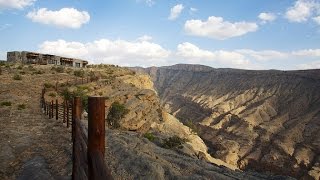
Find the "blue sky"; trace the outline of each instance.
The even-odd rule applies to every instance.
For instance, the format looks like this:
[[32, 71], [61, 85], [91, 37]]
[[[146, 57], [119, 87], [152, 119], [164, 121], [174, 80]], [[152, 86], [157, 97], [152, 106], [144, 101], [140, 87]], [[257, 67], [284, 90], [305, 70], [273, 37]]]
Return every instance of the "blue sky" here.
[[203, 64], [218, 68], [267, 69], [301, 69], [320, 68], [320, 0], [314, 0], [226, 0], [222, 1], [214, 0], [186, 0], [182, 1], [174, 0], [67, 0], [0, 0], [0, 59], [6, 59], [6, 52], [16, 50], [35, 51], [85, 59], [93, 63], [99, 63], [116, 64], [128, 66], [158, 66], [182, 63]]

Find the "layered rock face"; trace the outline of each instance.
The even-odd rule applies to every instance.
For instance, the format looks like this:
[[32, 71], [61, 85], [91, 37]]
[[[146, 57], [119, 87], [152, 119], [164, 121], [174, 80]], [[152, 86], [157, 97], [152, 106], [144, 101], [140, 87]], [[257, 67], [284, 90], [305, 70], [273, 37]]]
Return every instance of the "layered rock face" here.
[[135, 67], [135, 71], [146, 72], [151, 76], [162, 103], [166, 110], [183, 122], [192, 121], [201, 129], [200, 135], [209, 147], [209, 151], [213, 156], [242, 169], [252, 169], [265, 172], [270, 171], [274, 173], [288, 175], [299, 178], [309, 178], [319, 179], [320, 171], [320, 70], [292, 71], [278, 71], [274, 70], [264, 71], [254, 71], [230, 69], [214, 69], [206, 66], [190, 65], [177, 65], [158, 68], [154, 67], [144, 69]]

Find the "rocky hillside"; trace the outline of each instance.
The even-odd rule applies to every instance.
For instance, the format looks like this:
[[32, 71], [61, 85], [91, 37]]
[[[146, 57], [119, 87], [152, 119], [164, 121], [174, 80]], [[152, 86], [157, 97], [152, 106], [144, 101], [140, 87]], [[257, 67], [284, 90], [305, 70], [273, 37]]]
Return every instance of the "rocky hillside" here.
[[[118, 119], [119, 127], [107, 126], [106, 141], [106, 162], [115, 179], [240, 179], [291, 179], [286, 177], [252, 172], [240, 172], [236, 167], [211, 157], [207, 152], [208, 148], [200, 137], [190, 128], [184, 125], [168, 113], [161, 107], [159, 98], [153, 88], [153, 84], [149, 76], [137, 74], [130, 70], [110, 65], [97, 65], [82, 70], [69, 68], [60, 68], [48, 66], [27, 65], [0, 63], [0, 136], [0, 179], [70, 179], [72, 168], [72, 155], [71, 128], [67, 129], [61, 120], [49, 119], [42, 114], [39, 104], [41, 89], [45, 86], [47, 90], [45, 96], [47, 101], [58, 99], [60, 103], [65, 98], [77, 95], [84, 99], [88, 96], [104, 96], [106, 100], [107, 125], [110, 119], [110, 114], [114, 115], [112, 110], [117, 103], [116, 109], [125, 109], [123, 115]], [[85, 82], [80, 85], [71, 85], [73, 81], [82, 82], [81, 77], [95, 79], [93, 82]], [[86, 112], [83, 112], [83, 123], [86, 124]], [[56, 81], [58, 82], [57, 91], [55, 87]], [[83, 101], [84, 108], [87, 102]]]
[[186, 124], [191, 121], [197, 125], [201, 137], [209, 147], [209, 151], [211, 155], [244, 170], [251, 169], [262, 172], [270, 171], [276, 174], [289, 175], [298, 178], [320, 179], [320, 70], [290, 71], [279, 71], [275, 70], [263, 71], [257, 71], [230, 69], [218, 69], [197, 65], [176, 65], [168, 67], [132, 68], [139, 72], [146, 72], [151, 76], [156, 90], [161, 100], [162, 105], [170, 113]]

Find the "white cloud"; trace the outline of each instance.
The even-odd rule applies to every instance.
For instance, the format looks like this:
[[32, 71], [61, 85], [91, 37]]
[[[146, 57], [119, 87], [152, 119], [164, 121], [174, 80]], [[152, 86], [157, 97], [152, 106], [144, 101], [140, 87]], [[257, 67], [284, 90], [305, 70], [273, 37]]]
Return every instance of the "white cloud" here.
[[155, 3], [155, 1], [151, 0], [146, 0], [146, 4], [149, 6], [153, 6]]
[[75, 28], [73, 29], [79, 28], [84, 24], [88, 23], [90, 19], [90, 16], [88, 12], [84, 11], [78, 11], [77, 9], [71, 8], [63, 8], [57, 11], [52, 11], [45, 8], [42, 8], [37, 11], [33, 11], [28, 13], [27, 16], [29, 18], [34, 22], [36, 22], [49, 25], [53, 25], [58, 27], [71, 28]]
[[294, 5], [293, 7], [289, 7], [286, 12], [285, 14], [285, 18], [292, 22], [304, 22], [308, 20], [313, 14], [317, 9], [319, 9], [320, 4], [318, 2], [311, 0], [297, 0]]
[[190, 10], [190, 11], [195, 12], [199, 10], [196, 8], [191, 7]]
[[297, 69], [320, 69], [320, 61], [313, 61], [313, 62], [301, 64], [297, 65]]
[[7, 58], [7, 53], [5, 52], [1, 52], [0, 50], [0, 60], [6, 60]]
[[195, 45], [188, 42], [183, 43], [178, 45], [176, 55], [181, 58], [184, 59], [191, 60], [192, 63], [200, 63], [211, 64], [217, 62], [221, 64], [222, 64], [234, 67], [238, 67], [249, 64], [249, 60], [243, 55], [239, 53], [232, 51], [226, 51], [222, 50], [214, 51], [210, 51], [201, 49]]
[[320, 16], [316, 16], [318, 17], [314, 17], [313, 19], [319, 26], [320, 24]]
[[139, 42], [133, 42], [122, 40], [116, 40], [114, 41], [106, 39], [102, 39], [87, 43], [75, 42], [68, 42], [64, 40], [50, 41], [46, 41], [42, 43], [39, 47], [39, 52], [46, 53], [55, 54], [63, 56], [81, 58], [90, 60], [93, 63], [109, 63], [123, 65], [129, 65], [134, 66], [139, 65], [143, 66], [148, 65], [158, 65], [165, 61], [168, 56], [170, 55], [170, 51], [166, 50], [159, 45], [154, 43], [145, 41]]
[[175, 6], [171, 8], [169, 17], [167, 18], [170, 20], [174, 20], [178, 18], [182, 11], [183, 11], [184, 7], [182, 4], [179, 4], [175, 5]]
[[139, 41], [151, 41], [152, 39], [152, 37], [147, 35], [144, 35], [136, 39]]
[[224, 50], [213, 50], [203, 49], [189, 42], [181, 43], [177, 45], [177, 49], [173, 51], [167, 50], [160, 45], [153, 42], [152, 43], [150, 38], [148, 41], [136, 39], [138, 40], [128, 41], [119, 39], [117, 40], [101, 39], [94, 41], [85, 43], [81, 42], [69, 42], [64, 40], [46, 41], [40, 44], [38, 51], [44, 53], [54, 54], [63, 56], [79, 58], [89, 60], [90, 63], [97, 63], [116, 64], [126, 66], [154, 66], [170, 65], [180, 63], [188, 63], [208, 65], [214, 67], [222, 67], [248, 69], [268, 69], [273, 68], [271, 65], [280, 61], [285, 64], [290, 62], [291, 66], [284, 66], [285, 69], [293, 69], [298, 68], [302, 69], [319, 68], [318, 63], [313, 63], [319, 61], [320, 55], [320, 49], [303, 49], [289, 52], [272, 50], [259, 50], [246, 49]]
[[194, 13], [198, 11], [198, 9], [196, 8], [191, 7], [190, 10], [191, 13]]
[[177, 48], [177, 55], [183, 58], [192, 59], [205, 60], [209, 60], [215, 58], [215, 54], [212, 52], [205, 50], [203, 50], [196, 46], [188, 42], [184, 42], [184, 43], [178, 45]]
[[257, 51], [249, 49], [239, 49], [241, 50], [236, 50], [236, 52], [240, 53], [252, 59], [259, 61], [264, 61], [275, 60], [284, 59], [288, 58], [289, 54], [284, 52], [281, 52], [273, 50], [267, 50]]
[[304, 49], [306, 50], [302, 50], [294, 51], [293, 50], [292, 55], [296, 56], [311, 57], [320, 57], [320, 49]]
[[260, 13], [258, 17], [259, 17], [259, 18], [262, 22], [263, 23], [274, 21], [276, 19], [276, 15], [272, 13], [269, 13], [264, 12]]
[[155, 0], [136, 0], [137, 3], [143, 2], [144, 3], [150, 7], [154, 5], [155, 4]]
[[0, 9], [23, 9], [23, 8], [31, 5], [37, 0], [0, 0]]
[[256, 23], [244, 22], [245, 21], [232, 23], [227, 21], [224, 21], [222, 17], [220, 17], [210, 16], [207, 21], [195, 20], [189, 20], [185, 22], [184, 28], [185, 30], [188, 34], [197, 36], [213, 38], [214, 39], [223, 40], [234, 37], [239, 36], [241, 36], [247, 33], [256, 31], [258, 29], [258, 25]]

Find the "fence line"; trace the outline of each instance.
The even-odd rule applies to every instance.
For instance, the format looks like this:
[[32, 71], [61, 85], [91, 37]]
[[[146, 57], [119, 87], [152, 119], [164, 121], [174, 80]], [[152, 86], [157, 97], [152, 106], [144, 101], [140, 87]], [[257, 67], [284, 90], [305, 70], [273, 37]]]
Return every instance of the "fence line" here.
[[[102, 97], [88, 97], [88, 132], [85, 127], [81, 122], [82, 106], [80, 97], [75, 97], [71, 100], [64, 100], [60, 105], [58, 99], [49, 101], [46, 101], [45, 96], [46, 88], [44, 87], [41, 93], [40, 105], [44, 114], [48, 115], [49, 119], [62, 120], [62, 123], [66, 123], [68, 129], [71, 123], [72, 140], [73, 144], [72, 153], [73, 168], [72, 169], [72, 180], [86, 180], [84, 179], [94, 180], [106, 179], [107, 180], [112, 179], [111, 172], [106, 166], [104, 161], [105, 145], [105, 99]], [[57, 81], [55, 87], [56, 92], [59, 89], [58, 82]], [[81, 84], [85, 83], [83, 77], [80, 82]], [[76, 80], [74, 84], [78, 84]], [[88, 77], [86, 82], [89, 82]]]

